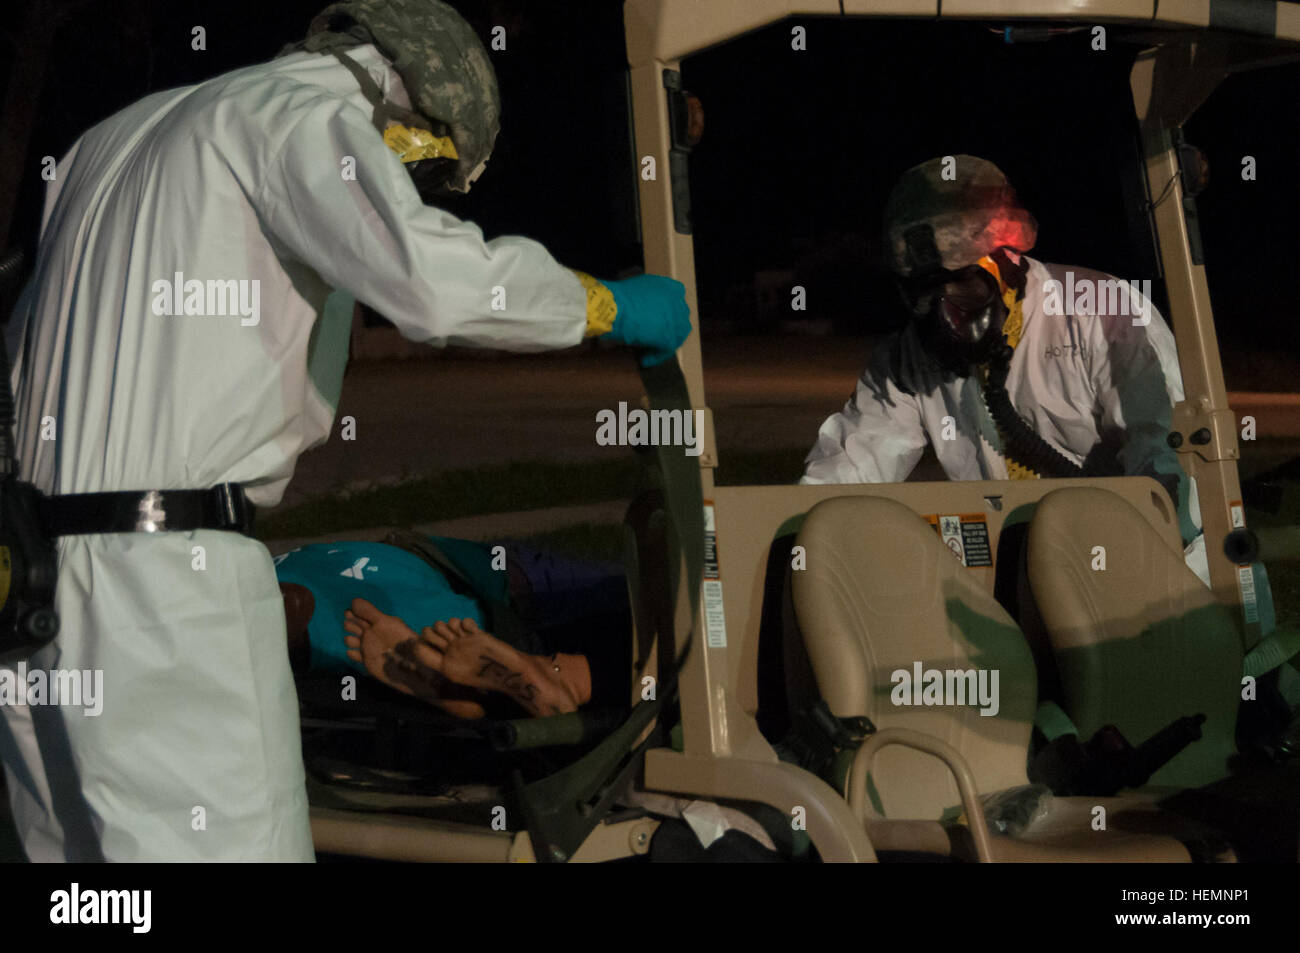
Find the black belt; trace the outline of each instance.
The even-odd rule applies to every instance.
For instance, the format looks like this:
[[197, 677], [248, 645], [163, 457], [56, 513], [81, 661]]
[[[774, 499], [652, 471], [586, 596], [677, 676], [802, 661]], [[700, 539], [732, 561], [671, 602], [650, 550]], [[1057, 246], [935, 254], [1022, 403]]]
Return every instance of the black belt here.
[[162, 532], [206, 529], [229, 531], [251, 535], [254, 507], [247, 499], [241, 484], [228, 482], [209, 489], [132, 491], [58, 495], [40, 498], [39, 509], [43, 529], [50, 536], [62, 536], [130, 532]]

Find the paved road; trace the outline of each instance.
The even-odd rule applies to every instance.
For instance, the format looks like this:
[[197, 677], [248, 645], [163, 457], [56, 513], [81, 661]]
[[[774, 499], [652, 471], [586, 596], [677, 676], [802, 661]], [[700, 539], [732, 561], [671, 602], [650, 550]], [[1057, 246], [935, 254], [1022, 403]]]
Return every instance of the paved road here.
[[[558, 353], [526, 356], [456, 352], [421, 360], [354, 363], [347, 372], [338, 416], [356, 418], [356, 441], [341, 441], [337, 424], [330, 442], [302, 456], [284, 504], [372, 481], [387, 481], [418, 474], [535, 459], [583, 461], [616, 458], [628, 451], [595, 443], [597, 411], [617, 408], [620, 400], [636, 406], [642, 391], [632, 360], [624, 351], [581, 349]], [[779, 449], [808, 446], [822, 420], [845, 401], [861, 368], [865, 348], [802, 339], [792, 342], [736, 338], [711, 351], [706, 384], [721, 445], [744, 449]]]
[[[342, 441], [336, 433], [329, 442], [303, 456], [283, 505], [350, 487], [439, 471], [536, 459], [582, 461], [615, 458], [627, 450], [595, 444], [596, 412], [640, 399], [640, 382], [627, 353], [582, 348], [556, 354], [518, 356], [492, 353], [446, 352], [423, 360], [354, 363], [347, 372], [339, 414], [356, 417], [356, 441]], [[809, 447], [820, 423], [846, 400], [866, 359], [868, 344], [844, 339], [735, 337], [706, 342], [706, 392], [714, 412], [719, 444], [725, 449], [774, 450]], [[1233, 408], [1256, 416], [1260, 446], [1242, 445], [1246, 461], [1268, 454], [1269, 459], [1300, 455], [1300, 394], [1233, 394]]]

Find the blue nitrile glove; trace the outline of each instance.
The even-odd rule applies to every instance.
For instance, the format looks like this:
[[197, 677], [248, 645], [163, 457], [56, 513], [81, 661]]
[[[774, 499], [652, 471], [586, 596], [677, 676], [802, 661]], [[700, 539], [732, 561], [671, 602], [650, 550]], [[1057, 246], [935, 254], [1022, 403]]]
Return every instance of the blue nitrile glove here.
[[685, 299], [685, 289], [681, 283], [669, 277], [656, 275], [640, 275], [622, 280], [603, 281], [614, 297], [617, 313], [613, 326], [603, 337], [631, 346], [649, 349], [650, 353], [643, 356], [640, 363], [645, 367], [655, 366], [671, 358], [691, 332], [690, 311]]

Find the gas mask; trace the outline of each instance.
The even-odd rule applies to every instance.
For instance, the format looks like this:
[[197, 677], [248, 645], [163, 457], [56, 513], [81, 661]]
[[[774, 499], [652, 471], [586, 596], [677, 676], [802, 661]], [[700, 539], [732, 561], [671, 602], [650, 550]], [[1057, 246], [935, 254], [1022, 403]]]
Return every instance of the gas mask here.
[[914, 252], [912, 260], [920, 265], [910, 276], [897, 278], [902, 298], [918, 328], [921, 342], [940, 366], [960, 376], [968, 375], [971, 366], [985, 363], [1003, 343], [1003, 325], [1009, 313], [1006, 297], [1008, 288], [1023, 288], [1025, 264], [1012, 261], [1005, 248], [1000, 248], [971, 265], [951, 270], [942, 268], [927, 230], [924, 226], [917, 234], [907, 236]]
[[900, 291], [913, 319], [917, 321], [922, 342], [931, 355], [945, 368], [960, 374], [967, 373], [971, 365], [983, 364], [1002, 341], [1003, 324], [1009, 312], [1003, 298], [1003, 289], [993, 260], [986, 257], [979, 263], [952, 271], [938, 271], [923, 277], [899, 279]]
[[[458, 167], [458, 157], [444, 124], [425, 121], [424, 125], [434, 128], [414, 128], [398, 125], [389, 126], [384, 135], [385, 141], [403, 164], [424, 204], [435, 204], [435, 200], [448, 198], [454, 194], [451, 184]], [[404, 148], [409, 143], [411, 148]]]
[[438, 158], [418, 160], [406, 165], [405, 167], [423, 203], [427, 205], [436, 204], [436, 200], [450, 198], [454, 193], [449, 184], [457, 168], [456, 159]]

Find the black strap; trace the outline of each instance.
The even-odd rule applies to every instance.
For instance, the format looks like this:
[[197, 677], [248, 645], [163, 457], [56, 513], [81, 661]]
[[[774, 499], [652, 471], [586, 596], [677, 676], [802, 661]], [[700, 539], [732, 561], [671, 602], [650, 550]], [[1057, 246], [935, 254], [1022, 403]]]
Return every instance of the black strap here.
[[382, 135], [390, 120], [416, 128], [426, 129], [430, 126], [429, 120], [414, 111], [401, 107], [385, 99], [382, 91], [369, 72], [358, 63], [339, 50], [333, 49], [328, 51], [338, 59], [349, 71], [357, 81], [364, 96], [373, 106], [372, 122]]
[[1137, 789], [1147, 784], [1151, 776], [1188, 746], [1201, 738], [1205, 715], [1179, 717], [1135, 749], [1115, 725], [1104, 725], [1084, 744], [1076, 734], [1064, 734], [1043, 745], [1035, 752], [1031, 769], [1033, 781], [1047, 784], [1057, 795], [1112, 797], [1123, 788]]
[[779, 758], [825, 778], [835, 761], [837, 753], [842, 750], [856, 750], [876, 728], [866, 716], [840, 718], [834, 715], [824, 699], [819, 699], [810, 706], [794, 713], [790, 730], [776, 747]]
[[43, 528], [49, 536], [60, 536], [131, 532], [167, 532], [206, 529], [237, 532], [251, 536], [255, 508], [248, 500], [240, 483], [225, 483], [209, 489], [132, 491], [58, 495], [40, 498], [38, 508]]
[[[679, 650], [675, 631], [659, 631], [658, 639], [673, 639], [674, 660], [667, 669], [661, 668], [655, 698], [638, 702], [623, 723], [581, 759], [557, 773], [525, 785], [520, 771], [514, 771], [516, 791], [538, 861], [566, 861], [608, 812], [640, 766], [643, 753], [650, 746], [662, 743], [668, 727], [660, 723], [660, 731], [646, 731], [677, 696], [677, 681], [695, 641], [699, 620], [699, 597], [703, 582], [705, 542], [702, 486], [698, 460], [667, 444], [656, 447], [655, 458], [667, 507], [670, 596], [674, 604], [684, 586], [692, 607], [692, 623]], [[652, 408], [691, 410], [689, 392], [677, 359], [639, 369]]]

